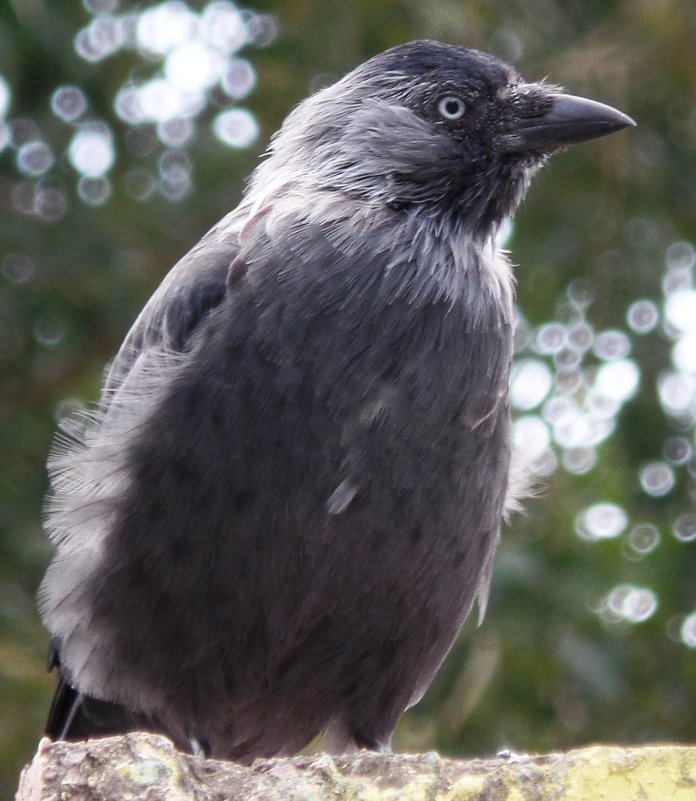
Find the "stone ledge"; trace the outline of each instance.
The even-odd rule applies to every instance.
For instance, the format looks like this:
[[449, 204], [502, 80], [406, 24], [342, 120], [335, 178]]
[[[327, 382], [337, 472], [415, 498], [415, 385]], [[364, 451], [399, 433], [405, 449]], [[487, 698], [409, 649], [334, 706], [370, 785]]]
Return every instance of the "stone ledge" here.
[[250, 768], [223, 761], [202, 759], [178, 752], [169, 740], [157, 735], [138, 733], [73, 744], [43, 739], [31, 764], [23, 770], [15, 801], [121, 801], [125, 799], [153, 801], [323, 801], [657, 801], [696, 801], [696, 746], [660, 745], [638, 747], [596, 746], [560, 753], [533, 756], [513, 754], [492, 759], [458, 760], [445, 759], [434, 753], [419, 755], [360, 753], [334, 757], [324, 754], [256, 761]]

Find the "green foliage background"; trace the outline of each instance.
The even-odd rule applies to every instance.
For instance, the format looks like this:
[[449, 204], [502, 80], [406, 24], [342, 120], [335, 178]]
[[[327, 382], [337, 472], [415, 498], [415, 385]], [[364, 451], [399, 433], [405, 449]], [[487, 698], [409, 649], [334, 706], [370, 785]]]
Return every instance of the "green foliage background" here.
[[[511, 246], [518, 269], [520, 308], [533, 324], [555, 319], [569, 283], [581, 277], [593, 287], [595, 300], [587, 314], [596, 328], [624, 327], [627, 305], [641, 297], [659, 299], [666, 250], [673, 241], [696, 239], [696, 14], [687, 0], [350, 0], [268, 0], [247, 5], [276, 16], [279, 36], [267, 48], [246, 53], [258, 72], [258, 86], [246, 103], [261, 123], [263, 133], [255, 148], [238, 152], [221, 145], [202, 124], [190, 149], [196, 189], [178, 204], [154, 196], [145, 203], [131, 198], [120, 185], [132, 159], [120, 141], [111, 200], [99, 207], [82, 204], [71, 187], [68, 212], [55, 223], [19, 213], [12, 195], [21, 178], [10, 150], [0, 151], [0, 254], [28, 254], [35, 268], [31, 280], [17, 284], [0, 275], [0, 792], [10, 798], [20, 765], [30, 758], [41, 732], [53, 683], [45, 671], [46, 637], [35, 611], [35, 591], [51, 554], [40, 525], [46, 458], [61, 402], [68, 398], [96, 399], [102, 367], [113, 354], [141, 306], [169, 268], [238, 199], [259, 152], [290, 108], [314, 87], [340, 75], [375, 52], [413, 38], [430, 37], [487, 50], [514, 62], [529, 80], [547, 76], [570, 91], [616, 105], [637, 118], [640, 128], [557, 156], [537, 181], [519, 215]], [[692, 508], [692, 480], [685, 469], [670, 494], [656, 499], [642, 492], [636, 476], [642, 462], [660, 457], [663, 442], [674, 430], [658, 404], [654, 382], [669, 363], [670, 341], [659, 333], [633, 342], [642, 377], [640, 394], [624, 408], [616, 433], [601, 447], [598, 467], [580, 477], [558, 470], [526, 512], [506, 529], [486, 621], [478, 630], [471, 622], [428, 696], [402, 721], [396, 744], [400, 750], [436, 748], [456, 755], [489, 754], [502, 747], [532, 751], [564, 748], [594, 741], [633, 742], [696, 740], [696, 651], [678, 640], [678, 622], [696, 608], [696, 542], [682, 543], [669, 535], [674, 517]], [[90, 18], [79, 2], [3, 0], [0, 4], [0, 71], [13, 89], [12, 116], [37, 119], [49, 140], [65, 135], [49, 109], [49, 96], [61, 82], [81, 86], [100, 115], [112, 122], [117, 138], [125, 131], [111, 109], [113, 94], [138, 59], [125, 54], [91, 65], [73, 52], [72, 37]], [[590, 544], [574, 534], [574, 515], [597, 500], [613, 501], [636, 520], [652, 520], [664, 531], [661, 546], [643, 560], [628, 560], [620, 537]], [[660, 601], [657, 613], [639, 625], [605, 622], [592, 608], [614, 585], [624, 582], [651, 587]], [[59, 319], [65, 334], [52, 346], [35, 335], [37, 324]]]

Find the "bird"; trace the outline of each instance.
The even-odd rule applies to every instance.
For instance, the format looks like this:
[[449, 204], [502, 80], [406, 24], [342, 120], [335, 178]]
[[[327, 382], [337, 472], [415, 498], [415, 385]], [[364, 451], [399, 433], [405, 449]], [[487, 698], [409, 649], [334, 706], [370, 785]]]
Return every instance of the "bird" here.
[[423, 696], [476, 603], [483, 617], [501, 525], [524, 485], [524, 472], [512, 469], [509, 383], [513, 346], [515, 280], [510, 262], [495, 240], [501, 227], [517, 210], [533, 177], [555, 151], [632, 126], [635, 121], [616, 109], [543, 82], [525, 82], [515, 69], [483, 51], [418, 39], [374, 56], [291, 111], [250, 179], [242, 200], [175, 265], [140, 313], [108, 369], [95, 410], [64, 421], [49, 455], [45, 529], [57, 549], [39, 591], [39, 609], [50, 636], [49, 666], [59, 674], [45, 733], [53, 739], [78, 740], [141, 729], [166, 735], [183, 751], [247, 763], [258, 757], [295, 754], [324, 731], [327, 751], [388, 750], [399, 717]]

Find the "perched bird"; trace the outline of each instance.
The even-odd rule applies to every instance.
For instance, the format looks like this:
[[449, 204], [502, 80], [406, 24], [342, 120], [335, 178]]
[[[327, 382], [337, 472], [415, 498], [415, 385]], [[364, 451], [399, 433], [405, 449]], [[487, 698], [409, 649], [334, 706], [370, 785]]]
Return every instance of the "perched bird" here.
[[618, 131], [634, 122], [616, 109], [537, 83], [525, 83], [512, 67], [485, 53], [430, 41], [417, 41], [385, 51], [297, 106], [276, 134], [242, 201], [174, 267], [137, 319], [107, 373], [98, 409], [88, 420], [68, 422], [52, 453], [46, 528], [58, 551], [40, 589], [40, 609], [52, 639], [50, 664], [59, 668], [59, 680], [46, 731], [51, 737], [71, 739], [142, 729], [167, 733], [180, 747], [235, 760], [296, 752], [325, 728], [330, 749], [386, 749], [399, 716], [425, 692], [476, 601], [483, 614], [501, 522], [511, 498], [508, 384], [511, 361], [514, 281], [509, 263], [495, 245], [496, 231], [520, 204], [532, 177], [556, 148]]

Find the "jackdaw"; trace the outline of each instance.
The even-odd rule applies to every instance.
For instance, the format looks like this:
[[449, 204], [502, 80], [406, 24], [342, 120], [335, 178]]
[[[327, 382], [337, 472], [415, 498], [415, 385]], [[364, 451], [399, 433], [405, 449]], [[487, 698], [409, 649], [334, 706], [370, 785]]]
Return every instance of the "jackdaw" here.
[[98, 409], [86, 419], [66, 422], [49, 460], [51, 483], [45, 526], [58, 551], [40, 589], [40, 609], [52, 639], [50, 663], [60, 671], [46, 732], [50, 737], [71, 739], [143, 729], [166, 733], [180, 747], [239, 761], [297, 751], [324, 729], [334, 752], [354, 746], [387, 750], [396, 722], [430, 684], [476, 600], [483, 616], [502, 517], [515, 496], [510, 469], [509, 377], [512, 353], [514, 281], [509, 262], [495, 244], [497, 228], [514, 212], [549, 153], [564, 145], [606, 135], [634, 123], [620, 111], [540, 83], [525, 83], [514, 69], [486, 53], [430, 41], [417, 41], [385, 51], [297, 106], [276, 134], [242, 201], [175, 266], [140, 314], [107, 372]]

